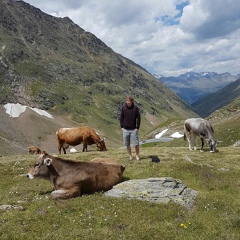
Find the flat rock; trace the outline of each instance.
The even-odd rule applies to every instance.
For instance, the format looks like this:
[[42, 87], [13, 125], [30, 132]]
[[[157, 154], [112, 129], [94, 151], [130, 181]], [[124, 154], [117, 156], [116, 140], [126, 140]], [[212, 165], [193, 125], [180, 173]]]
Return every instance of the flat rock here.
[[110, 190], [104, 193], [107, 196], [122, 198], [131, 199], [135, 199], [158, 203], [169, 203], [171, 200], [184, 206], [190, 210], [192, 207], [195, 199], [197, 195], [197, 191], [187, 188], [181, 180], [175, 179], [171, 177], [164, 177], [162, 178], [156, 178], [138, 179], [126, 181], [116, 185]]
[[15, 210], [15, 209], [19, 210], [23, 210], [25, 209], [21, 206], [12, 205], [8, 205], [4, 204], [6, 205], [0, 205], [0, 210], [6, 210], [4, 211], [9, 210]]

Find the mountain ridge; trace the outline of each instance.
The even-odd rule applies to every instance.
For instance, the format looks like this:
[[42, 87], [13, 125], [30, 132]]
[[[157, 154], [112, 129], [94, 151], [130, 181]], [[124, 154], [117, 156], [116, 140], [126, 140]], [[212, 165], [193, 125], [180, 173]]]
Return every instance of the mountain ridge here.
[[186, 102], [191, 105], [203, 97], [207, 96], [207, 95], [217, 91], [224, 87], [230, 83], [240, 78], [240, 74], [236, 75], [232, 75], [228, 72], [224, 73], [208, 72], [201, 72], [199, 73], [190, 71], [180, 75], [176, 77], [166, 77], [157, 75], [153, 75], [158, 79], [164, 83]]

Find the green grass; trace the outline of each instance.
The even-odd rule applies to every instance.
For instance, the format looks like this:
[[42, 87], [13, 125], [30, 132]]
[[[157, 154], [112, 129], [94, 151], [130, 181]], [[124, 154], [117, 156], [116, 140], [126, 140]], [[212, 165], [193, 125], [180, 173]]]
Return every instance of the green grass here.
[[[101, 192], [68, 200], [50, 200], [50, 193], [53, 189], [50, 183], [44, 180], [38, 179], [31, 180], [27, 179], [26, 174], [32, 165], [36, 156], [25, 155], [9, 156], [0, 157], [0, 205], [7, 204], [21, 207], [24, 209], [0, 210], [0, 239], [112, 239], [200, 239], [240, 239], [240, 233], [240, 177], [240, 164], [239, 160], [240, 148], [233, 148], [229, 147], [219, 148], [215, 154], [211, 154], [207, 150], [203, 152], [197, 151], [188, 151], [188, 147], [162, 147], [158, 145], [149, 147], [140, 147], [142, 161], [128, 163], [126, 150], [112, 149], [106, 152], [91, 151], [86, 153], [67, 154], [63, 157], [79, 160], [88, 161], [95, 157], [113, 157], [126, 167], [123, 180], [153, 177], [171, 177], [182, 180], [187, 187], [199, 191], [192, 210], [188, 210], [182, 206], [175, 203], [164, 204], [150, 203], [143, 201], [122, 199], [106, 197]], [[157, 155], [160, 159], [160, 163], [151, 163], [151, 155]], [[185, 160], [190, 158], [191, 162]]]

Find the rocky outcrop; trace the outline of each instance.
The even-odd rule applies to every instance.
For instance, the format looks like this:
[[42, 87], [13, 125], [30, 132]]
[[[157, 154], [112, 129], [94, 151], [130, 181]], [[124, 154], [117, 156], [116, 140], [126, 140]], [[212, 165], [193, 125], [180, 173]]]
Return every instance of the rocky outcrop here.
[[117, 197], [121, 198], [142, 200], [150, 202], [161, 203], [168, 203], [171, 201], [182, 205], [189, 210], [192, 208], [195, 199], [197, 195], [197, 191], [187, 188], [181, 180], [175, 179], [171, 177], [165, 177], [161, 178], [156, 178], [138, 179], [126, 181], [119, 184], [115, 186], [110, 190], [105, 193], [105, 196]]

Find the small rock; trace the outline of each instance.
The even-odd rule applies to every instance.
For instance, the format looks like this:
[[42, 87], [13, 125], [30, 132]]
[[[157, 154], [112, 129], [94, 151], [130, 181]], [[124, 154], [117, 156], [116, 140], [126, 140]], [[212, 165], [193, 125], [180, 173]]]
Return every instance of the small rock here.
[[11, 205], [0, 205], [0, 210], [6, 210], [4, 211], [11, 210], [15, 210], [15, 209], [19, 210], [23, 210], [25, 209], [21, 206]]

